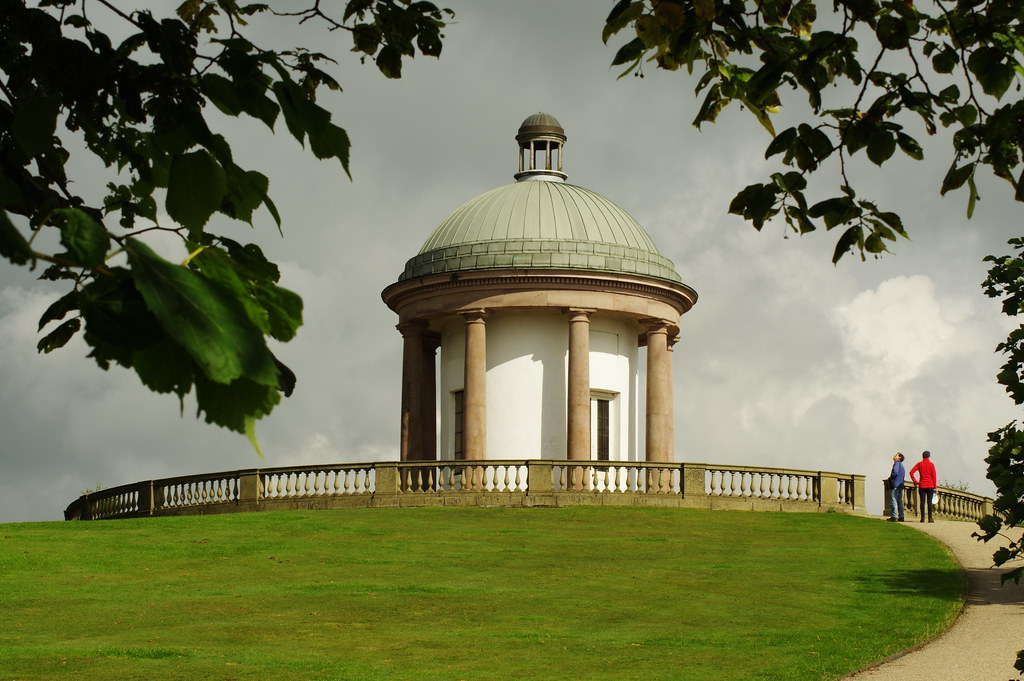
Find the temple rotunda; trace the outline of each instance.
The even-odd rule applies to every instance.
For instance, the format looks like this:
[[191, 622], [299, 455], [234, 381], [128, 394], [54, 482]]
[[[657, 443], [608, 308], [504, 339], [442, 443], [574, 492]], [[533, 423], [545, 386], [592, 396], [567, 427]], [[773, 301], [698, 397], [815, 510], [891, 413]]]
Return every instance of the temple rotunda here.
[[381, 297], [398, 314], [403, 343], [401, 414], [401, 460], [555, 459], [665, 462], [673, 460], [672, 348], [678, 337], [680, 317], [696, 302], [697, 292], [683, 283], [672, 262], [661, 255], [648, 234], [629, 214], [606, 198], [568, 182], [563, 167], [566, 133], [554, 117], [540, 112], [527, 118], [518, 130], [519, 164], [514, 183], [493, 189], [463, 204], [438, 226]]

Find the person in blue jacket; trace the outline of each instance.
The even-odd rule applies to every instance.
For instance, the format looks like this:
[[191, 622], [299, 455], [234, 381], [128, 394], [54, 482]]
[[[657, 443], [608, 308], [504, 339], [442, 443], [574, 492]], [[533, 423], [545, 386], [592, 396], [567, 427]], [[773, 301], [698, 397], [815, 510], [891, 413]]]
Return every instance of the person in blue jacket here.
[[904, 522], [904, 497], [903, 493], [906, 476], [905, 470], [903, 465], [904, 457], [903, 453], [897, 452], [893, 457], [893, 464], [890, 475], [888, 479], [890, 499], [890, 516], [888, 520], [891, 522]]

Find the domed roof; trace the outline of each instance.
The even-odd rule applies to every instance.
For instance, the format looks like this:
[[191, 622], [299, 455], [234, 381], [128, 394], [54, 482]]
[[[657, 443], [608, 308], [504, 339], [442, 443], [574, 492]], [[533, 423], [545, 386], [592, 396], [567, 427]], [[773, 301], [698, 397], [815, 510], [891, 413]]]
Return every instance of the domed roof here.
[[515, 174], [516, 183], [496, 188], [469, 201], [457, 209], [433, 231], [417, 255], [407, 262], [399, 281], [435, 274], [496, 269], [564, 269], [631, 274], [682, 283], [671, 261], [661, 255], [648, 234], [627, 212], [606, 198], [584, 188], [566, 183], [562, 165], [565, 134], [559, 122], [550, 114], [538, 113], [524, 119], [516, 137], [519, 148], [519, 172]]
[[435, 229], [416, 256], [408, 261], [400, 280], [441, 273], [495, 269], [571, 269], [633, 274], [678, 282], [682, 282], [671, 261], [661, 255], [648, 234], [627, 212], [606, 198], [587, 189], [566, 183], [549, 181], [523, 181], [493, 189], [463, 204]]

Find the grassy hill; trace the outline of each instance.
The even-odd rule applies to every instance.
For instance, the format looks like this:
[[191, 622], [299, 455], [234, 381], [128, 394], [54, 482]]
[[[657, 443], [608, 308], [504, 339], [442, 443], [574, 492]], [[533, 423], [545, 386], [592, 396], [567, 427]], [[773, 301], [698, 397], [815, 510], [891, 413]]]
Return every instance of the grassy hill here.
[[0, 679], [236, 680], [597, 681], [815, 680], [832, 679], [920, 642], [945, 628], [961, 607], [961, 571], [941, 545], [907, 527], [843, 515], [718, 512], [672, 509], [582, 507], [565, 509], [363, 509], [64, 523], [0, 524]]

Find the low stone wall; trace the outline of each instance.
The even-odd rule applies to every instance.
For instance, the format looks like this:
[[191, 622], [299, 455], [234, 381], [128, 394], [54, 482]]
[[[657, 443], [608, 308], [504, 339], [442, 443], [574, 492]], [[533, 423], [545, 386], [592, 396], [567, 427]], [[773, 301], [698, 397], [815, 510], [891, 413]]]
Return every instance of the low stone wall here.
[[607, 462], [553, 460], [374, 462], [253, 469], [144, 481], [83, 495], [66, 507], [65, 519], [77, 520], [295, 509], [320, 509], [354, 507], [641, 505], [722, 509], [864, 513], [864, 476], [832, 472], [692, 463]]
[[[944, 519], [976, 522], [986, 515], [993, 514], [993, 499], [968, 492], [938, 486], [934, 503], [934, 517]], [[917, 485], [907, 484], [902, 491], [904, 503], [905, 517], [912, 520], [920, 517], [920, 499]], [[890, 484], [886, 481], [884, 485], [884, 516], [891, 516]]]

